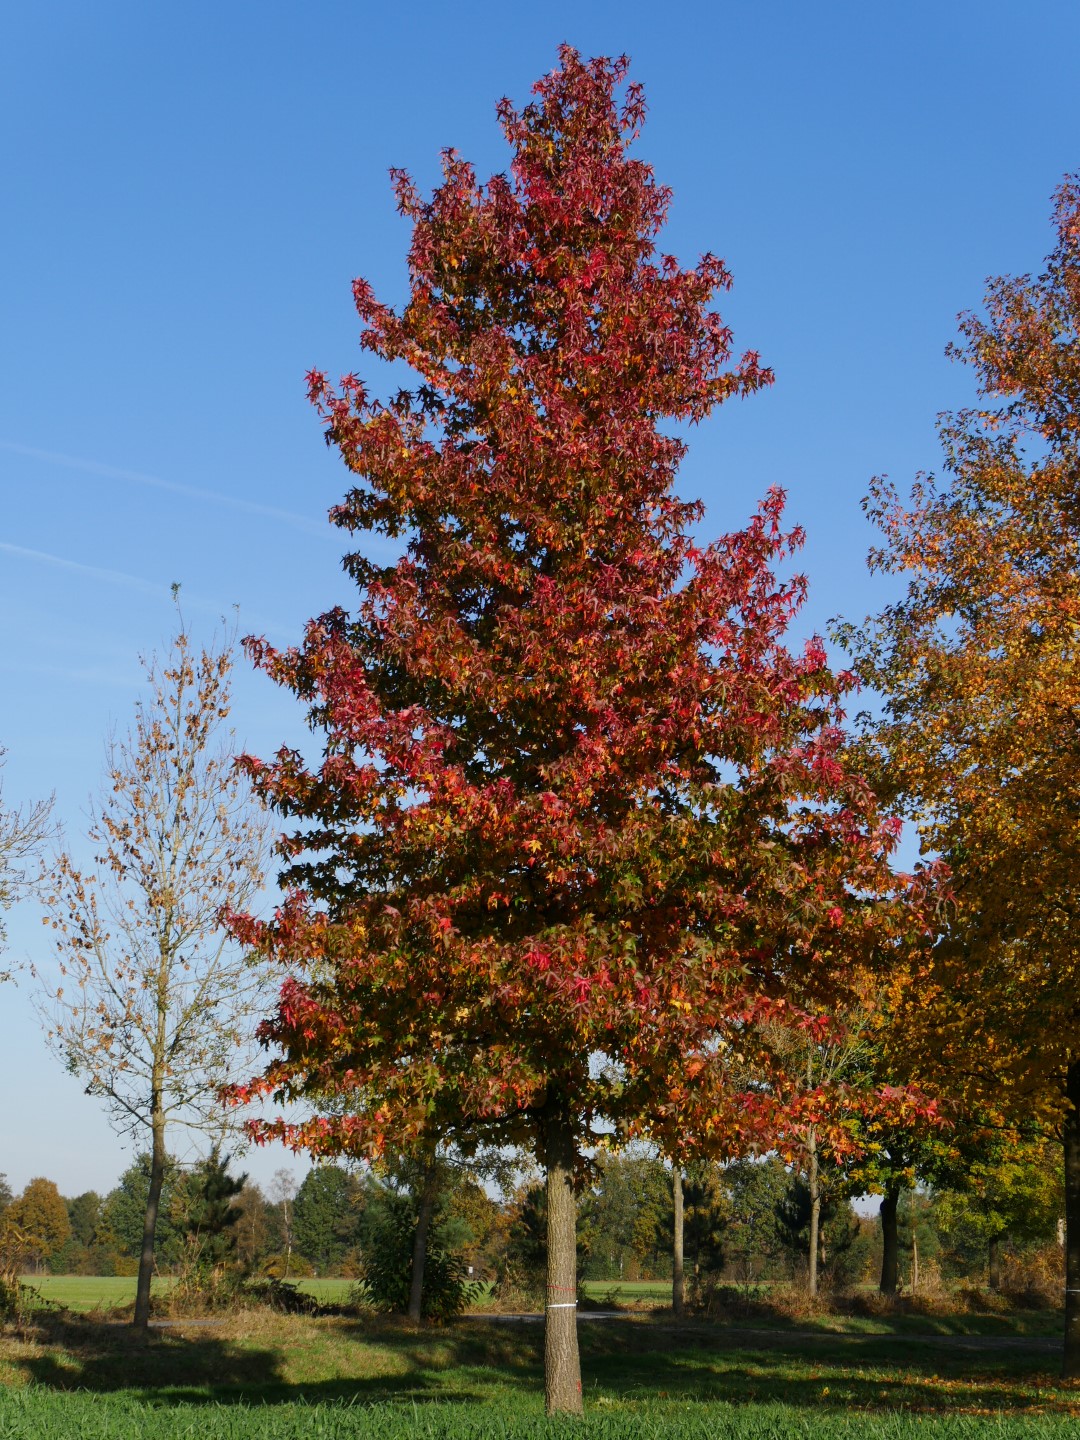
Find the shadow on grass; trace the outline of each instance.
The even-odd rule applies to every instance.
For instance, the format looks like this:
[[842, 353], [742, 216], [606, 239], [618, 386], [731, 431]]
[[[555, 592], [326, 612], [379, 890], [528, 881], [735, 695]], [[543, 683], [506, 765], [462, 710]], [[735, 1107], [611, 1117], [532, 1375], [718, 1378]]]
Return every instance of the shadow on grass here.
[[777, 1403], [800, 1409], [942, 1412], [1030, 1412], [1043, 1409], [1080, 1414], [1080, 1392], [1062, 1386], [1051, 1373], [1012, 1357], [959, 1355], [945, 1357], [931, 1346], [892, 1345], [888, 1351], [877, 1345], [850, 1345], [844, 1337], [815, 1338], [807, 1343], [776, 1337], [760, 1348], [755, 1344], [704, 1346], [697, 1336], [684, 1347], [637, 1357], [634, 1378], [628, 1381], [626, 1356], [591, 1353], [586, 1366], [589, 1389], [626, 1400], [664, 1399], [732, 1404]]
[[[254, 1324], [252, 1334], [235, 1337], [200, 1328], [152, 1329], [144, 1338], [125, 1325], [80, 1316], [44, 1314], [23, 1336], [24, 1342], [6, 1360], [11, 1369], [36, 1386], [59, 1391], [125, 1392], [156, 1404], [328, 1402], [367, 1403], [398, 1400], [411, 1403], [483, 1401], [496, 1392], [529, 1394], [542, 1385], [541, 1334], [489, 1333], [487, 1327], [462, 1327], [460, 1331], [409, 1328], [391, 1323], [332, 1318], [321, 1321], [322, 1331], [307, 1331], [321, 1377], [301, 1380], [288, 1376], [288, 1353], [300, 1319], [275, 1315]], [[318, 1347], [320, 1336], [328, 1337], [329, 1345]]]
[[129, 1391], [152, 1391], [159, 1396], [178, 1386], [215, 1393], [224, 1388], [273, 1385], [281, 1376], [282, 1355], [278, 1349], [242, 1344], [216, 1335], [152, 1331], [144, 1338], [125, 1325], [73, 1317], [46, 1317], [28, 1337], [37, 1342], [9, 1362], [36, 1385], [58, 1390]]
[[[247, 1334], [236, 1336], [201, 1330], [157, 1331], [143, 1341], [125, 1327], [69, 1317], [45, 1317], [34, 1339], [8, 1362], [35, 1385], [56, 1390], [125, 1391], [158, 1406], [185, 1403], [459, 1403], [495, 1401], [502, 1405], [534, 1404], [542, 1387], [542, 1332], [538, 1326], [501, 1326], [465, 1321], [445, 1329], [412, 1330], [385, 1322], [337, 1318], [308, 1322], [287, 1317], [254, 1318]], [[662, 1399], [733, 1404], [774, 1402], [805, 1410], [1032, 1412], [1080, 1413], [1080, 1391], [1055, 1379], [1053, 1352], [989, 1350], [976, 1354], [897, 1336], [793, 1335], [778, 1331], [752, 1338], [716, 1327], [643, 1320], [581, 1327], [582, 1364], [586, 1395], [624, 1403]]]
[[971, 1290], [950, 1295], [928, 1294], [885, 1296], [867, 1289], [827, 1293], [814, 1302], [802, 1291], [785, 1286], [766, 1291], [723, 1284], [709, 1294], [705, 1315], [716, 1324], [802, 1330], [816, 1329], [833, 1333], [890, 1333], [958, 1335], [994, 1335], [1006, 1338], [1029, 1336], [1064, 1336], [1064, 1308], [1047, 1308], [1045, 1302], [1031, 1305], [997, 1295]]

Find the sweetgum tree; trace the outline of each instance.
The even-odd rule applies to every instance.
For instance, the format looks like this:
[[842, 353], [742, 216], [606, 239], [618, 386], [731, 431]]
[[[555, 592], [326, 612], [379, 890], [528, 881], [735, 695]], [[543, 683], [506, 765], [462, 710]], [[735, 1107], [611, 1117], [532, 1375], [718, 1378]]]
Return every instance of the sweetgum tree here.
[[650, 1135], [666, 1151], [749, 1143], [768, 1135], [778, 1100], [760, 1087], [742, 1094], [726, 1080], [758, 1019], [796, 1023], [803, 1012], [786, 998], [790, 976], [820, 1009], [836, 991], [842, 954], [863, 950], [874, 928], [887, 842], [865, 784], [844, 767], [837, 718], [844, 681], [830, 674], [820, 642], [792, 655], [782, 636], [804, 588], [773, 573], [800, 537], [782, 532], [782, 494], [770, 491], [747, 528], [700, 546], [691, 536], [703, 508], [672, 493], [684, 446], [672, 422], [702, 420], [717, 403], [770, 383], [755, 353], [731, 366], [731, 335], [709, 301], [730, 277], [712, 254], [688, 270], [655, 249], [670, 195], [628, 151], [645, 108], [623, 60], [583, 62], [569, 47], [522, 111], [499, 105], [512, 167], [483, 184], [452, 150], [430, 201], [394, 171], [399, 210], [412, 222], [408, 302], [399, 314], [355, 282], [364, 349], [416, 371], [420, 383], [380, 404], [356, 376], [309, 375], [310, 395], [355, 481], [332, 520], [347, 532], [400, 538], [402, 559], [380, 567], [358, 547], [344, 562], [359, 591], [355, 605], [314, 619], [296, 651], [249, 641], [256, 662], [305, 701], [326, 749], [316, 769], [291, 750], [247, 765], [263, 793], [296, 827], [286, 843], [288, 898], [271, 924], [234, 921], [245, 940], [290, 969], [263, 1039], [279, 1053], [250, 1092], [294, 1098], [358, 1097], [333, 1116], [252, 1127], [318, 1153], [378, 1154], [433, 1137], [529, 1143], [547, 1173], [546, 1395], [549, 1410], [579, 1410], [573, 1190], [599, 1131]]

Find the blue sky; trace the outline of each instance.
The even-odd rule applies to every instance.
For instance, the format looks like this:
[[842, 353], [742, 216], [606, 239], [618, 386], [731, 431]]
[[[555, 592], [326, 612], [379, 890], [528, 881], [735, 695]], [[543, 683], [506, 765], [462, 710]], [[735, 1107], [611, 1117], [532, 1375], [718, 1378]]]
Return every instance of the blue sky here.
[[[141, 678], [137, 656], [165, 642], [172, 626], [169, 584], [178, 580], [196, 636], [238, 605], [241, 628], [287, 643], [310, 615], [351, 596], [339, 570], [340, 540], [323, 519], [345, 483], [303, 395], [303, 371], [361, 368], [348, 282], [362, 272], [390, 302], [404, 294], [407, 226], [395, 213], [385, 172], [402, 164], [427, 188], [450, 144], [488, 173], [507, 164], [493, 109], [502, 93], [520, 101], [566, 39], [586, 54], [628, 52], [651, 109], [639, 149], [676, 193], [665, 246], [688, 262], [708, 248], [728, 259], [736, 289], [721, 305], [739, 348], [756, 347], [778, 375], [773, 390], [725, 408], [693, 436], [681, 488], [707, 500], [706, 534], [741, 525], [768, 484], [788, 489], [791, 518], [806, 527], [810, 599], [799, 633], [882, 606], [890, 592], [864, 568], [871, 535], [858, 506], [872, 474], [886, 471], [901, 484], [936, 462], [935, 413], [970, 399], [970, 378], [942, 355], [958, 310], [978, 305], [987, 274], [1037, 269], [1050, 246], [1049, 194], [1065, 172], [1080, 168], [1079, 7], [1074, 0], [872, 3], [606, 3], [373, 5], [359, 0], [151, 3], [39, 0], [6, 9], [0, 43], [0, 148], [5, 220], [0, 232], [0, 741], [9, 749], [4, 792], [12, 803], [52, 791], [74, 842], [99, 775], [108, 728], [126, 723]], [[127, 1157], [96, 1104], [46, 1055], [25, 985], [0, 991], [1, 1167], [15, 1186], [46, 1173], [67, 1193], [111, 1186]], [[290, 700], [247, 671], [238, 676], [234, 717], [242, 740], [258, 753], [302, 739], [301, 719]], [[16, 959], [47, 955], [39, 918], [26, 906], [8, 920]], [[286, 1162], [280, 1151], [248, 1159], [260, 1180]]]

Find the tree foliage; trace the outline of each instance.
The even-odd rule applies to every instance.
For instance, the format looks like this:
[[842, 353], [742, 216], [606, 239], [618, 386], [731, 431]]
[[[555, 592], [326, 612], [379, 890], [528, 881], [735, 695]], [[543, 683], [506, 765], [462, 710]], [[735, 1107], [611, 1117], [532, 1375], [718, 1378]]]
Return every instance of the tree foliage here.
[[292, 1227], [297, 1247], [319, 1274], [328, 1274], [339, 1266], [347, 1251], [358, 1246], [361, 1238], [361, 1220], [366, 1198], [364, 1186], [356, 1176], [335, 1165], [322, 1164], [309, 1171], [297, 1192], [293, 1208]]
[[[934, 1223], [952, 1268], [964, 1273], [981, 1267], [1000, 1241], [1022, 1246], [1053, 1241], [1064, 1210], [1060, 1154], [1045, 1142], [1024, 1141], [1013, 1135], [1000, 1136], [996, 1144], [984, 1146], [982, 1155], [970, 1158], [963, 1170], [935, 1192]], [[997, 1277], [991, 1274], [991, 1284], [996, 1286]]]
[[961, 339], [950, 352], [973, 369], [982, 402], [940, 422], [946, 482], [921, 476], [906, 507], [886, 481], [875, 482], [868, 509], [884, 536], [871, 565], [907, 578], [906, 594], [863, 628], [842, 627], [863, 675], [883, 696], [883, 714], [867, 740], [877, 776], [910, 812], [926, 851], [943, 857], [951, 867], [949, 918], [931, 970], [909, 992], [924, 1020], [920, 1042], [976, 1094], [1002, 1106], [1017, 1091], [1026, 1116], [1039, 1103], [1061, 1113], [1065, 1067], [1077, 1056], [1073, 996], [1080, 981], [1076, 920], [1080, 898], [1080, 805], [1077, 800], [1080, 699], [1080, 217], [1080, 180], [1070, 180], [1056, 194], [1057, 245], [1043, 275], [996, 279], [988, 287], [985, 313], [961, 316]]
[[[116, 1186], [104, 1197], [97, 1234], [99, 1239], [119, 1258], [129, 1262], [124, 1271], [131, 1274], [131, 1266], [138, 1262], [141, 1253], [146, 1210], [151, 1182], [151, 1154], [142, 1151], [122, 1173]], [[163, 1267], [176, 1264], [182, 1256], [183, 1238], [174, 1194], [182, 1173], [174, 1158], [168, 1155], [164, 1167], [155, 1240], [155, 1259]]]
[[585, 1191], [579, 1210], [579, 1228], [583, 1261], [583, 1279], [636, 1279], [643, 1275], [663, 1275], [670, 1272], [672, 1236], [672, 1198], [670, 1173], [658, 1159], [643, 1155], [602, 1154], [597, 1160], [597, 1173]]
[[[418, 1197], [405, 1191], [384, 1191], [368, 1226], [361, 1275], [366, 1300], [377, 1309], [405, 1315], [410, 1305]], [[479, 1295], [479, 1285], [470, 1278], [468, 1260], [450, 1241], [447, 1210], [443, 1207], [434, 1214], [425, 1235], [425, 1251], [419, 1314], [425, 1319], [446, 1320], [458, 1314]]]
[[[393, 172], [399, 209], [412, 224], [408, 301], [399, 314], [354, 282], [365, 352], [414, 371], [418, 382], [380, 403], [360, 377], [309, 373], [309, 393], [354, 481], [333, 522], [360, 541], [344, 563], [360, 590], [354, 611], [335, 609], [312, 621], [298, 650], [248, 642], [256, 663], [308, 705], [325, 753], [313, 769], [293, 750], [248, 766], [260, 791], [295, 827], [285, 846], [289, 898], [270, 925], [236, 920], [237, 935], [289, 968], [279, 1007], [262, 1032], [278, 1056], [247, 1093], [304, 1099], [357, 1090], [377, 1102], [313, 1119], [254, 1123], [255, 1131], [327, 1154], [377, 1155], [422, 1137], [525, 1142], [547, 1167], [562, 1268], [548, 1283], [573, 1293], [571, 1181], [603, 1121], [655, 1137], [667, 1154], [686, 1142], [741, 1145], [769, 1130], [776, 1092], [731, 1087], [729, 1058], [757, 1018], [797, 1021], [788, 982], [827, 1006], [842, 986], [848, 958], [869, 948], [891, 837], [862, 778], [845, 766], [839, 718], [848, 680], [830, 673], [820, 640], [792, 654], [783, 639], [805, 584], [776, 577], [802, 536], [783, 530], [783, 495], [771, 490], [748, 525], [705, 545], [693, 537], [703, 509], [672, 489], [686, 447], [676, 428], [772, 380], [752, 351], [732, 365], [730, 332], [710, 303], [731, 277], [711, 253], [687, 270], [656, 248], [671, 195], [628, 150], [645, 112], [624, 60], [584, 62], [568, 47], [525, 109], [499, 105], [511, 169], [483, 183], [455, 151], [444, 153], [442, 182], [426, 201], [403, 172]], [[362, 542], [370, 534], [401, 544], [401, 559], [381, 566]]]
[[237, 1225], [245, 1213], [236, 1202], [244, 1188], [247, 1175], [230, 1175], [228, 1170], [229, 1158], [214, 1147], [186, 1178], [186, 1201], [183, 1218], [189, 1253], [200, 1268], [213, 1270], [234, 1262], [238, 1243]]
[[41, 1266], [68, 1241], [71, 1229], [67, 1209], [55, 1183], [42, 1177], [30, 1180], [21, 1195], [10, 1203], [3, 1212], [1, 1242], [5, 1252], [19, 1254], [24, 1265]]
[[974, 370], [980, 403], [941, 420], [946, 482], [921, 476], [906, 507], [883, 480], [872, 491], [868, 509], [885, 536], [871, 564], [907, 578], [906, 593], [872, 622], [842, 630], [863, 675], [883, 696], [883, 713], [866, 740], [873, 767], [913, 817], [925, 849], [946, 861], [952, 873], [939, 942], [898, 1012], [908, 1027], [910, 1051], [973, 1102], [1007, 1118], [1061, 1125], [1065, 1143], [1068, 1228], [1066, 1371], [1080, 1375], [1080, 1060], [1074, 999], [1080, 982], [1080, 790], [1080, 297], [1080, 177], [1070, 178], [1057, 190], [1054, 217], [1058, 240], [1043, 273], [990, 281], [984, 313], [963, 315], [953, 355]]

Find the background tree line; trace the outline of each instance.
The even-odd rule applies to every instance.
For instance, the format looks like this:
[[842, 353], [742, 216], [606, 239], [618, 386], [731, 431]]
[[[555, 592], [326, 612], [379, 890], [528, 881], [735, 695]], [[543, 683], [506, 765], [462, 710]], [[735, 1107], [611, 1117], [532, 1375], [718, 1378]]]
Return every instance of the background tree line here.
[[[184, 1274], [195, 1264], [219, 1265], [237, 1273], [292, 1279], [318, 1275], [362, 1279], [373, 1260], [393, 1265], [408, 1280], [408, 1247], [419, 1201], [417, 1184], [328, 1163], [311, 1169], [298, 1188], [289, 1172], [280, 1171], [267, 1193], [212, 1154], [191, 1168], [167, 1163], [158, 1224], [157, 1264], [160, 1274]], [[941, 1281], [1036, 1292], [1060, 1271], [1063, 1194], [1060, 1167], [1046, 1147], [1030, 1147], [1019, 1155], [986, 1153], [948, 1183], [917, 1181], [901, 1191], [897, 1207], [900, 1283], [904, 1289], [933, 1288]], [[804, 1283], [809, 1269], [810, 1207], [806, 1174], [770, 1155], [727, 1163], [696, 1162], [684, 1173], [685, 1255], [691, 1298], [706, 1302], [717, 1287]], [[62, 1274], [123, 1275], [137, 1272], [150, 1170], [149, 1156], [141, 1155], [124, 1171], [113, 1191], [62, 1197], [52, 1180], [33, 1178], [18, 1198], [0, 1177], [0, 1247], [20, 1246], [26, 1269]], [[631, 1153], [598, 1155], [593, 1179], [580, 1198], [577, 1244], [579, 1278], [595, 1282], [671, 1281], [674, 1217], [670, 1168], [653, 1156]], [[541, 1184], [522, 1184], [506, 1195], [493, 1195], [472, 1176], [448, 1168], [440, 1186], [429, 1240], [434, 1253], [450, 1252], [466, 1274], [493, 1286], [498, 1296], [528, 1300], [542, 1293], [545, 1258], [545, 1196]], [[882, 1227], [851, 1204], [860, 1173], [825, 1167], [818, 1259], [823, 1284], [836, 1289], [877, 1282], [882, 1267]]]

